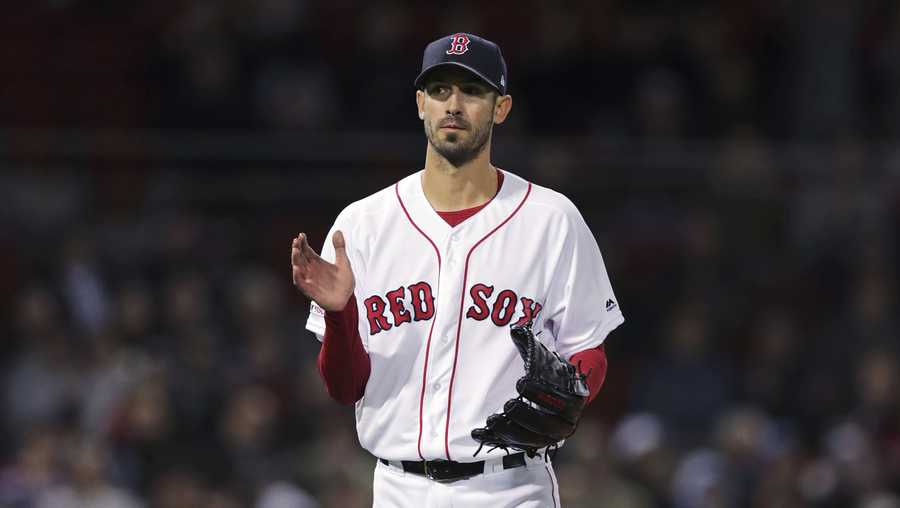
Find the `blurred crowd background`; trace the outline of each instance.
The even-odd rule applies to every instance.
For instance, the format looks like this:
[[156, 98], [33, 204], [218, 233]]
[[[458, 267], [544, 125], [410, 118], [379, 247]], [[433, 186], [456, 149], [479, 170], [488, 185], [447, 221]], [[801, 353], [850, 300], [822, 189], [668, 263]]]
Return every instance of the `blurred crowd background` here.
[[563, 505], [572, 508], [900, 508], [900, 384], [897, 247], [900, 212], [900, 4], [894, 0], [638, 0], [464, 2], [261, 0], [119, 2], [111, 0], [41, 0], [2, 7], [0, 56], [0, 363], [0, 507], [294, 508], [368, 506], [375, 459], [358, 447], [352, 409], [329, 400], [314, 365], [319, 343], [303, 329], [308, 303], [294, 291], [289, 274], [289, 241], [306, 230], [318, 247], [340, 208], [421, 168], [425, 146], [412, 86], [425, 44], [441, 35], [468, 30], [500, 43], [508, 62], [514, 106], [509, 122], [494, 131], [495, 164], [571, 196], [596, 234], [628, 322], [607, 340], [608, 381], [575, 435], [555, 457]]

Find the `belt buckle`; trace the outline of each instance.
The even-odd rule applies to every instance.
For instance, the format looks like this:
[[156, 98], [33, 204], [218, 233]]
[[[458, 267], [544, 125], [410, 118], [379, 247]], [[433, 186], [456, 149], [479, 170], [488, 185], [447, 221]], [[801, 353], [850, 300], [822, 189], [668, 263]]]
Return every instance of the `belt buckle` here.
[[468, 476], [449, 476], [451, 472], [450, 468], [453, 463], [452, 461], [441, 459], [436, 459], [436, 460], [424, 462], [424, 471], [427, 478], [440, 483], [449, 483], [470, 477]]

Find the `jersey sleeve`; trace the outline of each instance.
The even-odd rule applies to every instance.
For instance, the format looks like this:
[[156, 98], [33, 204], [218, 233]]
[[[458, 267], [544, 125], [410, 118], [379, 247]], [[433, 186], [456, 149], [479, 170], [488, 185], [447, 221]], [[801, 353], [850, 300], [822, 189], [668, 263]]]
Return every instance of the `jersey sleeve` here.
[[548, 300], [549, 308], [545, 310], [545, 327], [549, 329], [555, 339], [556, 350], [565, 358], [579, 351], [596, 347], [604, 342], [609, 333], [624, 322], [624, 316], [614, 294], [602, 255], [593, 234], [574, 205], [567, 201], [566, 226], [567, 231], [554, 275]]
[[[332, 241], [333, 234], [339, 230], [343, 233], [349, 258], [356, 282], [356, 287], [360, 288], [360, 282], [363, 278], [365, 268], [360, 249], [360, 240], [355, 233], [353, 216], [350, 206], [341, 212], [338, 216], [326, 237], [319, 256], [332, 264], [335, 260], [335, 253]], [[325, 310], [315, 302], [311, 301], [308, 319], [305, 326], [307, 330], [315, 334], [319, 341], [323, 340], [325, 333]]]

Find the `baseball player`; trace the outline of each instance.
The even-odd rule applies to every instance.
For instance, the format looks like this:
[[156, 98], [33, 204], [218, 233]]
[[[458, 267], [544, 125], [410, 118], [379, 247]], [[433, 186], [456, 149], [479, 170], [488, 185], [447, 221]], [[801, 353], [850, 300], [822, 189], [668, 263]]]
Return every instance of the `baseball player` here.
[[[542, 453], [573, 432], [580, 408], [596, 396], [606, 374], [606, 359], [602, 345], [608, 334], [624, 321], [596, 241], [578, 210], [566, 197], [490, 164], [492, 126], [505, 122], [512, 106], [505, 61], [497, 44], [471, 34], [459, 33], [435, 40], [425, 48], [421, 72], [416, 79], [416, 102], [427, 140], [424, 168], [383, 190], [348, 206], [338, 215], [319, 257], [302, 232], [292, 241], [292, 281], [312, 302], [306, 327], [323, 342], [317, 364], [330, 396], [343, 403], [354, 404], [359, 443], [376, 457], [373, 488], [375, 507], [440, 507], [559, 506], [559, 491], [548, 453]], [[557, 385], [556, 392], [538, 394], [545, 408], [524, 399], [521, 380], [550, 370], [572, 379], [553, 383], [537, 376], [532, 386]], [[575, 412], [564, 414], [556, 394], [564, 391], [577, 401]], [[554, 364], [540, 371], [539, 362]]]

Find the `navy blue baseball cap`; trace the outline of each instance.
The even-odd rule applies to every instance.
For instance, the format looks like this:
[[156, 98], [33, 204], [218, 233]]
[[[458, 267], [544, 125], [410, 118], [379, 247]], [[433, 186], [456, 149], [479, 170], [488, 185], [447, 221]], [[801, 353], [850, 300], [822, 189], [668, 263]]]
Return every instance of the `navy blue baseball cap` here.
[[431, 43], [425, 48], [421, 71], [414, 83], [417, 88], [423, 89], [425, 79], [430, 72], [439, 67], [450, 65], [461, 67], [473, 73], [498, 91], [502, 95], [506, 95], [507, 85], [507, 71], [506, 64], [499, 47], [494, 43], [478, 36], [466, 33], [457, 33], [439, 39]]

